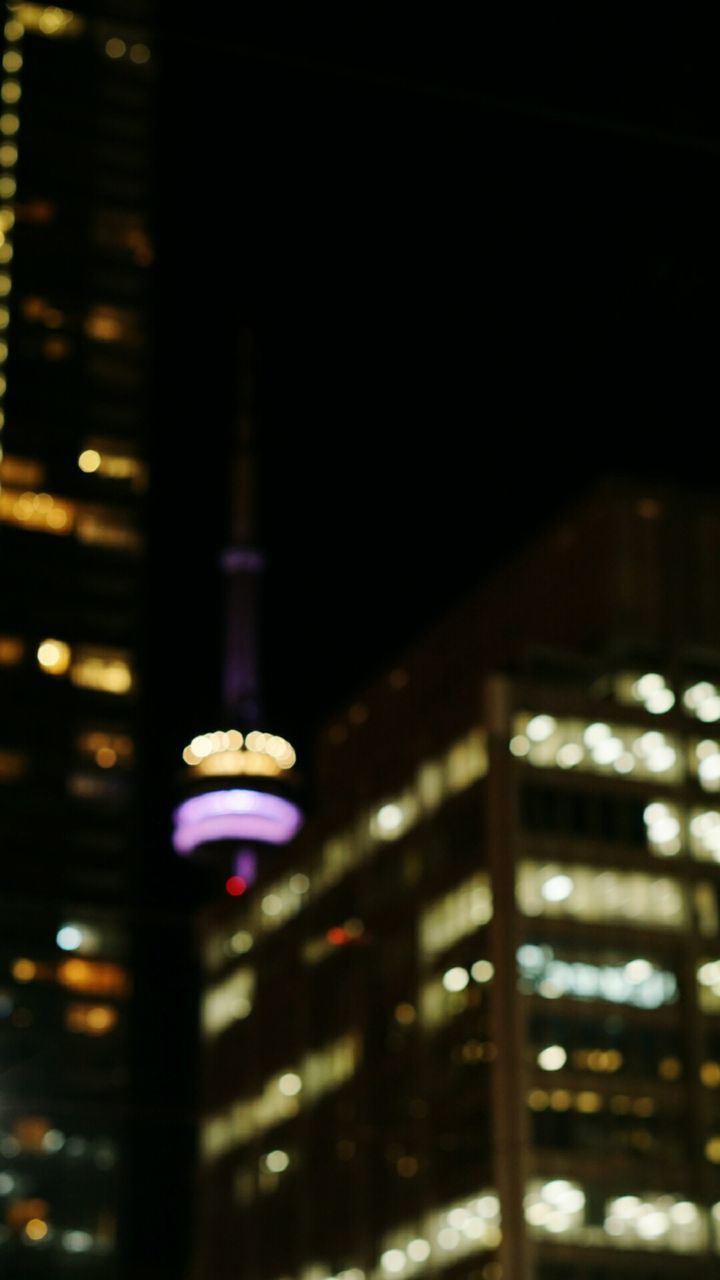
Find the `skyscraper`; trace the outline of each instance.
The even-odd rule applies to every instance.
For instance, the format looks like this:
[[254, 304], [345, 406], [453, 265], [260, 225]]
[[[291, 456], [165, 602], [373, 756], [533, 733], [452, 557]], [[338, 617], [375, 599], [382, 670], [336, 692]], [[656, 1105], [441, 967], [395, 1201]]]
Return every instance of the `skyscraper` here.
[[147, 464], [150, 273], [154, 250], [150, 223], [153, 59], [149, 5], [130, 3], [79, 5], [73, 9], [14, 2], [6, 5], [0, 123], [0, 293], [2, 424], [0, 475], [0, 678], [3, 711], [0, 744], [0, 910], [3, 920], [0, 1005], [0, 1265], [5, 1275], [122, 1275], [133, 1236], [129, 1180], [136, 1097], [134, 1010], [141, 999], [133, 964], [139, 933], [135, 901], [143, 846], [141, 798], [138, 781], [145, 500]]
[[601, 487], [328, 725], [318, 752], [315, 812], [303, 832], [240, 904], [220, 903], [201, 919], [204, 986], [201, 1023], [204, 1088], [194, 1280], [248, 1274], [256, 1280], [363, 1280], [438, 1275], [467, 1280], [599, 1280], [605, 1276], [714, 1276], [720, 1251], [720, 1118], [718, 828], [720, 677], [718, 577], [720, 518], [715, 497], [609, 484]]

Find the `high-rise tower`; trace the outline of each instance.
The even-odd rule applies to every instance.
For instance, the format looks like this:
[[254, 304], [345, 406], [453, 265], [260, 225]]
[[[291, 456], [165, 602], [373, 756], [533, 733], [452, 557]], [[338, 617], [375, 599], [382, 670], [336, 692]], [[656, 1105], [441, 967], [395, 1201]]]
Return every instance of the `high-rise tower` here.
[[285, 739], [258, 729], [260, 694], [257, 657], [257, 583], [264, 559], [255, 544], [254, 413], [253, 348], [250, 333], [243, 330], [238, 347], [238, 406], [232, 440], [229, 544], [223, 552], [221, 562], [225, 583], [225, 639], [221, 711], [231, 728], [196, 735], [182, 753], [186, 767], [182, 799], [175, 810], [173, 843], [177, 854], [207, 858], [224, 870], [228, 894], [240, 897], [256, 876], [258, 850], [265, 846], [282, 846], [292, 839], [302, 824], [302, 813], [292, 793], [291, 773], [296, 753]]

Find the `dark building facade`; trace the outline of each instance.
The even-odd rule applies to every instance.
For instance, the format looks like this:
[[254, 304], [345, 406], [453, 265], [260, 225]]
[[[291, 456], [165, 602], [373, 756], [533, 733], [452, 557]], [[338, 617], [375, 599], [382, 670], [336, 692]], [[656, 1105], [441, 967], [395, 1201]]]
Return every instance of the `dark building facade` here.
[[289, 849], [268, 864], [248, 897], [204, 913], [200, 930], [204, 975], [201, 1021], [203, 1089], [194, 1280], [245, 1275], [257, 1280], [364, 1280], [429, 1276], [460, 1280], [597, 1280], [607, 1276], [713, 1277], [720, 1252], [720, 877], [720, 744], [714, 736], [720, 717], [720, 517], [716, 500], [701, 495], [617, 485], [602, 487], [328, 725], [320, 744], [314, 817]]
[[[144, 929], [138, 910], [143, 834], [141, 700], [148, 430], [150, 408], [149, 343], [152, 268], [151, 187], [154, 59], [150, 8], [142, 0], [61, 7], [29, 3], [6, 5], [0, 119], [0, 297], [2, 420], [0, 476], [0, 919], [0, 1270], [4, 1276], [144, 1275], [142, 1256], [131, 1264], [142, 1176], [149, 1182], [158, 1117], [138, 1117], [141, 1004], [152, 1000], [152, 984], [136, 976]], [[147, 1219], [157, 1210], [148, 1190], [141, 1211]]]

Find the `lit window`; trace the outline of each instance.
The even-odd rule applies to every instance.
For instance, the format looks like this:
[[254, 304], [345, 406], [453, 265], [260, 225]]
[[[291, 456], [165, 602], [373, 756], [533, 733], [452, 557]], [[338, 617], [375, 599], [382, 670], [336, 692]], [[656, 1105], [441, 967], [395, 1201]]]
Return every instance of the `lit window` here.
[[41, 642], [37, 651], [37, 659], [40, 666], [46, 673], [54, 675], [63, 675], [68, 669], [71, 658], [71, 649], [65, 642], [54, 639], [46, 639]]
[[588, 722], [578, 719], [552, 717], [544, 714], [532, 716], [528, 713], [519, 713], [514, 720], [510, 749], [514, 755], [525, 758], [534, 767], [572, 769], [582, 772], [649, 778], [660, 778], [664, 781], [679, 781], [683, 775], [683, 760], [678, 737], [655, 730], [644, 731], [637, 727], [614, 725], [603, 722]]
[[57, 981], [65, 987], [90, 994], [123, 996], [128, 994], [130, 986], [128, 974], [121, 966], [105, 962], [95, 962], [74, 957], [59, 964], [57, 970]]
[[203, 1030], [206, 1037], [217, 1035], [234, 1022], [248, 1017], [252, 1010], [256, 982], [255, 971], [247, 967], [237, 969], [216, 986], [208, 989], [203, 996], [201, 1014]]
[[29, 3], [19, 3], [12, 6], [14, 18], [26, 30], [48, 37], [78, 37], [85, 30], [85, 20], [75, 13], [57, 6]]
[[10, 783], [23, 776], [29, 770], [29, 759], [24, 753], [7, 750], [0, 750], [0, 782]]
[[688, 910], [682, 887], [678, 881], [669, 878], [576, 865], [564, 866], [523, 861], [517, 869], [516, 894], [519, 911], [528, 916], [566, 917], [595, 922], [623, 922], [639, 927], [651, 926], [670, 929], [681, 929], [688, 925]]
[[59, 535], [67, 535], [72, 532], [76, 513], [76, 504], [66, 499], [62, 499], [50, 494], [12, 488], [3, 488], [0, 492], [0, 522], [30, 530]]
[[37, 460], [5, 454], [0, 462], [0, 480], [4, 485], [19, 486], [23, 488], [33, 488], [42, 484], [44, 473], [44, 469], [41, 463]]
[[517, 959], [520, 990], [527, 994], [536, 994], [548, 999], [569, 998], [583, 1000], [600, 1000], [653, 1010], [678, 1001], [678, 983], [675, 975], [644, 958], [631, 958], [619, 964], [617, 953], [598, 953], [592, 961], [585, 953], [582, 959], [575, 959], [570, 952], [564, 955], [547, 944], [540, 945], [528, 942], [518, 948]]
[[133, 682], [132, 673], [127, 655], [119, 651], [86, 646], [77, 649], [70, 671], [70, 676], [73, 683], [80, 686], [114, 694], [125, 694], [131, 690]]
[[94, 1005], [78, 1003], [67, 1005], [64, 1018], [66, 1028], [74, 1033], [97, 1037], [107, 1034], [117, 1026], [119, 1016], [117, 1010], [109, 1005]]

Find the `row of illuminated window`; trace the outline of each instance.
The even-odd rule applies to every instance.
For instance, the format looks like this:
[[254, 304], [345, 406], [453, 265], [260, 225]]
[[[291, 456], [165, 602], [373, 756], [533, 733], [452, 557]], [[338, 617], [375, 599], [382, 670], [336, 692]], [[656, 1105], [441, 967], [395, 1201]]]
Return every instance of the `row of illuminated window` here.
[[209, 988], [203, 993], [201, 1007], [201, 1025], [204, 1037], [209, 1038], [220, 1033], [228, 1026], [249, 1016], [252, 1009], [256, 983], [256, 973], [251, 967], [240, 967], [231, 973], [219, 983]]
[[587, 1189], [576, 1181], [556, 1178], [546, 1181], [534, 1178], [528, 1185], [525, 1200], [525, 1217], [532, 1234], [539, 1238], [552, 1238], [572, 1244], [629, 1249], [662, 1249], [679, 1254], [700, 1254], [710, 1249], [720, 1253], [720, 1202], [709, 1209], [677, 1194], [645, 1191], [606, 1198], [603, 1203], [601, 1220], [592, 1221], [588, 1208], [591, 1198]]
[[[14, 128], [10, 134], [3, 132], [0, 142], [0, 300], [0, 333], [4, 335], [0, 339], [0, 463], [3, 456], [2, 437], [5, 420], [6, 377], [4, 372], [9, 353], [4, 334], [10, 322], [10, 309], [4, 300], [9, 298], [13, 283], [11, 268], [13, 253], [13, 231], [15, 216], [13, 201], [16, 191], [16, 171], [18, 156], [18, 148], [13, 136]], [[22, 53], [18, 47], [6, 47], [3, 54], [2, 71], [0, 78], [0, 96], [3, 104], [2, 113], [18, 118], [15, 111], [6, 112], [5, 107], [14, 107], [19, 101], [22, 91], [19, 75], [22, 65]]]
[[[93, 730], [80, 735], [76, 740], [75, 747], [79, 754], [91, 758], [99, 768], [107, 770], [116, 766], [128, 768], [132, 765], [134, 749], [132, 739], [126, 734]], [[12, 781], [23, 775], [29, 769], [30, 759], [24, 752], [1, 750], [0, 755], [0, 781]], [[74, 775], [69, 784], [71, 791], [78, 788], [77, 778], [85, 775]]]
[[202, 1155], [207, 1160], [217, 1158], [237, 1146], [242, 1145], [293, 1116], [328, 1093], [338, 1089], [355, 1074], [361, 1061], [362, 1047], [360, 1036], [352, 1031], [318, 1049], [308, 1052], [297, 1065], [269, 1078], [259, 1094], [251, 1098], [237, 1100], [224, 1111], [205, 1120], [201, 1128], [200, 1140]]
[[[548, 1000], [600, 1001], [648, 1011], [677, 1004], [680, 990], [677, 975], [654, 960], [607, 948], [588, 954], [586, 948], [579, 959], [571, 951], [544, 943], [525, 942], [517, 950], [518, 987], [523, 994], [540, 996]], [[483, 987], [492, 982], [494, 975], [493, 964], [483, 957], [467, 967], [456, 965], [420, 985], [418, 1003], [421, 1026], [432, 1031], [479, 1002], [472, 992], [476, 986]], [[714, 1015], [720, 1013], [720, 959], [702, 959], [697, 968], [697, 1000], [701, 1012]], [[551, 1066], [549, 1054], [539, 1065], [549, 1070], [562, 1068], [568, 1059], [564, 1049], [559, 1049]], [[396, 1012], [397, 1021], [408, 1025], [416, 1019], [414, 1007], [403, 1003]], [[613, 1061], [622, 1061], [615, 1051], [609, 1051]], [[585, 1069], [595, 1069], [590, 1061]], [[598, 1060], [605, 1061], [601, 1053]]]
[[83, 687], [116, 694], [127, 694], [133, 687], [133, 672], [127, 651], [106, 647], [83, 645], [72, 646], [63, 640], [49, 638], [40, 642], [37, 649], [37, 663], [46, 674], [59, 677], [68, 675], [73, 684]]
[[620, 672], [613, 676], [611, 681], [612, 691], [618, 702], [627, 705], [642, 705], [650, 714], [662, 714], [669, 711], [675, 706], [678, 699], [686, 713], [705, 723], [714, 723], [720, 721], [720, 687], [708, 679], [696, 680], [691, 683], [684, 683], [678, 691], [674, 691], [667, 677], [657, 672]]
[[[140, 315], [136, 310], [103, 303], [92, 306], [85, 316], [82, 327], [86, 336], [99, 342], [118, 342], [134, 347], [141, 345], [143, 340], [143, 332]], [[68, 315], [48, 298], [37, 295], [25, 295], [20, 304], [21, 313], [27, 321], [54, 332], [64, 329], [68, 323]]]
[[0, 1246], [16, 1238], [23, 1244], [41, 1249], [56, 1248], [73, 1255], [93, 1253], [107, 1255], [115, 1247], [116, 1229], [115, 1215], [109, 1210], [94, 1213], [85, 1211], [83, 1228], [62, 1226], [54, 1221], [49, 1201], [37, 1195], [15, 1194], [13, 1175], [0, 1173], [0, 1196], [7, 1197], [5, 1208], [5, 1223], [0, 1225]]
[[516, 899], [519, 910], [527, 917], [566, 918], [592, 923], [625, 924], [632, 927], [682, 930], [690, 927], [694, 905], [699, 931], [705, 936], [715, 936], [718, 931], [718, 910], [713, 885], [699, 882], [690, 889], [675, 878], [577, 864], [543, 863], [524, 860], [518, 864], [516, 876]]
[[[358, 1264], [336, 1271], [319, 1262], [309, 1264], [300, 1271], [298, 1280], [383, 1280], [387, 1277], [397, 1276], [410, 1278], [431, 1275], [455, 1266], [466, 1257], [495, 1250], [501, 1242], [500, 1203], [496, 1192], [490, 1188], [483, 1188], [471, 1196], [427, 1211], [421, 1218], [394, 1228], [384, 1236], [376, 1262], [372, 1270], [367, 1272]], [[499, 1280], [500, 1272], [495, 1263], [489, 1263], [483, 1271], [485, 1280]]]
[[128, 551], [139, 551], [143, 544], [142, 536], [137, 526], [137, 517], [133, 511], [83, 503], [41, 492], [4, 487], [0, 492], [0, 523], [32, 531], [64, 536], [73, 535], [84, 544]]
[[382, 847], [402, 837], [417, 824], [432, 815], [451, 797], [469, 787], [487, 772], [486, 736], [482, 730], [473, 730], [456, 743], [442, 756], [421, 766], [412, 785], [402, 793], [363, 813], [353, 828], [325, 842], [320, 854], [308, 868], [308, 873], [292, 873], [268, 887], [265, 893], [252, 899], [230, 933], [225, 930], [211, 934], [207, 940], [204, 954], [205, 964], [210, 969], [221, 967], [229, 955], [238, 954], [233, 938], [241, 937], [243, 951], [259, 935], [278, 928], [301, 911], [304, 905], [331, 889], [347, 875], [375, 855]]
[[[14, 1161], [19, 1157], [30, 1156], [46, 1157], [61, 1155], [72, 1161], [81, 1160], [90, 1161], [95, 1168], [101, 1171], [110, 1171], [116, 1166], [118, 1157], [117, 1147], [113, 1140], [105, 1136], [92, 1138], [78, 1134], [68, 1135], [60, 1129], [48, 1117], [37, 1115], [23, 1115], [16, 1118], [10, 1127], [0, 1131], [0, 1154], [5, 1160]], [[0, 1175], [0, 1195], [23, 1191], [26, 1186], [26, 1176], [19, 1171], [13, 1174]]]
[[[19, 957], [10, 964], [10, 972], [16, 983], [26, 984], [35, 982], [46, 983], [56, 983], [66, 988], [88, 994], [123, 997], [129, 994], [131, 986], [130, 974], [123, 966], [107, 961], [95, 961], [74, 956], [58, 963], [34, 960], [27, 957]], [[66, 926], [69, 930], [75, 926]]]
[[[107, 1004], [93, 1004], [81, 1002], [67, 1004], [63, 1011], [63, 1022], [66, 1029], [72, 1033], [95, 1037], [101, 1037], [113, 1031], [118, 1026], [120, 1019], [119, 1011], [114, 1006]], [[33, 1012], [21, 1006], [16, 1007], [12, 997], [0, 990], [0, 1026], [4, 1019], [9, 1018], [13, 1026], [20, 1029], [25, 1029], [34, 1024]]]
[[476, 872], [473, 876], [434, 901], [421, 912], [418, 922], [418, 935], [420, 954], [428, 960], [452, 946], [456, 942], [489, 922], [493, 912], [493, 907], [489, 876], [486, 872]]
[[540, 768], [555, 768], [645, 780], [652, 779], [672, 784], [683, 781], [687, 775], [696, 778], [703, 789], [711, 792], [720, 790], [720, 743], [710, 739], [685, 741], [677, 735], [633, 726], [584, 721], [578, 718], [556, 718], [548, 714], [523, 713], [515, 715], [510, 750], [514, 756]]
[[21, 1], [8, 6], [11, 16], [5, 27], [6, 40], [11, 44], [19, 42], [25, 33], [53, 39], [78, 38], [88, 31], [95, 37], [105, 55], [110, 59], [116, 61], [127, 58], [135, 66], [145, 66], [150, 60], [152, 55], [144, 33], [140, 28], [120, 27], [115, 23], [111, 26], [106, 23], [90, 22], [83, 16], [69, 9], [56, 6]]

